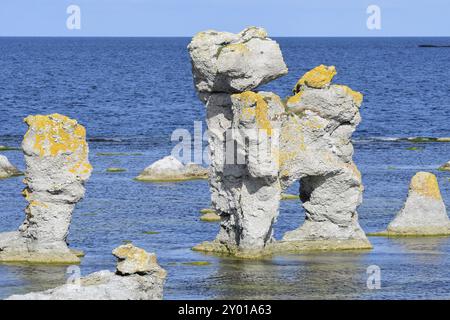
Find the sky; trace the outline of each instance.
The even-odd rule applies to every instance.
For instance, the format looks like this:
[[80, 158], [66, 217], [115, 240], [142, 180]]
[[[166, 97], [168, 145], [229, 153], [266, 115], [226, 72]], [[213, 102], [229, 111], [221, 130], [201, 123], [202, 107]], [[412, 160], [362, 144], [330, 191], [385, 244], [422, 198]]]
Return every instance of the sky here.
[[[450, 1], [444, 0], [306, 0], [124, 0], [0, 0], [0, 36], [190, 36], [202, 30], [211, 29], [223, 31], [237, 32], [248, 26], [261, 26], [267, 29], [271, 36], [450, 36]], [[80, 10], [80, 28], [76, 27], [74, 16], [66, 10], [71, 5], [76, 5]], [[367, 8], [372, 5], [378, 6], [380, 14], [376, 16], [377, 28], [373, 26], [374, 12], [367, 13]], [[366, 25], [369, 18], [372, 22], [371, 29]], [[72, 27], [67, 27], [68, 18]]]

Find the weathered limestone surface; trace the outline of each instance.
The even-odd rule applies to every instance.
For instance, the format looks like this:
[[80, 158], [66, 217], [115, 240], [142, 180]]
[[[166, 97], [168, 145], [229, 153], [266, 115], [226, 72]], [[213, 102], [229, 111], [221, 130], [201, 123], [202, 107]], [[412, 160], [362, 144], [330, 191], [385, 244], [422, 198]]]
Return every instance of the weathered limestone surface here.
[[201, 166], [193, 163], [189, 163], [185, 165], [176, 158], [172, 156], [167, 156], [155, 162], [146, 168], [135, 180], [141, 181], [154, 182], [164, 182], [179, 181], [201, 179], [208, 179], [208, 169]]
[[21, 172], [11, 164], [6, 156], [0, 155], [0, 179], [3, 179], [22, 175], [22, 172]]
[[0, 262], [60, 263], [76, 264], [80, 261], [78, 256], [68, 248], [66, 240], [68, 235], [72, 214], [76, 203], [82, 199], [85, 191], [84, 183], [90, 176], [92, 169], [88, 159], [88, 148], [85, 129], [74, 120], [58, 114], [47, 115], [28, 116], [25, 121], [29, 127], [22, 144], [27, 168], [25, 174], [23, 195], [29, 204], [25, 210], [26, 218], [17, 232], [0, 234]]
[[210, 30], [198, 33], [189, 45], [189, 49], [192, 61], [192, 67], [196, 88], [201, 99], [206, 102], [210, 94], [219, 92], [230, 93], [237, 93], [250, 90], [286, 74], [288, 70], [285, 64], [278, 43], [268, 38], [265, 29], [250, 27], [237, 34]]
[[107, 270], [96, 272], [80, 279], [79, 283], [74, 283], [66, 284], [56, 288], [41, 292], [10, 296], [7, 300], [161, 300], [163, 297], [163, 288], [166, 276], [166, 271], [159, 266], [156, 260], [156, 256], [130, 244], [125, 246], [121, 246], [115, 249], [112, 253], [119, 259], [116, 272], [115, 273]]
[[[284, 102], [274, 93], [249, 91], [286, 73], [280, 48], [271, 41], [270, 52], [247, 46], [245, 51], [226, 60], [226, 68], [221, 66], [222, 60], [206, 61], [206, 50], [210, 48], [209, 56], [215, 50], [214, 45], [238, 38], [250, 31], [258, 39], [267, 33], [262, 29], [252, 27], [236, 35], [212, 31], [201, 33], [194, 37], [189, 47], [195, 83], [200, 99], [206, 101], [207, 122], [209, 134], [211, 199], [213, 208], [222, 218], [220, 233], [214, 241], [200, 244], [194, 250], [225, 253], [246, 257], [252, 257], [267, 253], [288, 251], [372, 248], [358, 222], [357, 207], [361, 203], [363, 187], [360, 174], [352, 160], [353, 152], [351, 136], [360, 121], [359, 108], [363, 99], [362, 95], [345, 86], [330, 84], [337, 70], [333, 67], [320, 66], [306, 73], [294, 87], [294, 95]], [[295, 181], [301, 181], [300, 195], [306, 214], [306, 220], [303, 226], [286, 234], [280, 242], [273, 239], [273, 227], [278, 215], [281, 193]], [[259, 62], [242, 59], [246, 54]], [[249, 70], [245, 74], [239, 70]], [[263, 71], [265, 77], [259, 77]], [[217, 78], [217, 70], [221, 71]]]
[[446, 208], [441, 195], [436, 177], [434, 174], [426, 172], [418, 172], [412, 179], [410, 185], [407, 199], [403, 207], [392, 222], [388, 225], [387, 230], [377, 235], [398, 236], [422, 236], [445, 235], [450, 235], [450, 220], [447, 215]]
[[444, 171], [450, 171], [450, 161], [442, 165], [439, 169], [439, 170]]

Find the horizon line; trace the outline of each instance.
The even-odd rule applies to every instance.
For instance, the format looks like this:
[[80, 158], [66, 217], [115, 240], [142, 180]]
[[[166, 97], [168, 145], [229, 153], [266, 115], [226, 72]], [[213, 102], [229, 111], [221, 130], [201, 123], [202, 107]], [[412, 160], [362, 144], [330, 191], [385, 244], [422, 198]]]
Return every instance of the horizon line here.
[[[190, 36], [182, 35], [150, 35], [146, 36], [120, 35], [0, 35], [0, 38], [192, 38], [195, 34]], [[275, 36], [269, 36], [269, 38], [450, 38], [450, 35], [438, 35], [434, 36], [426, 35], [392, 35], [376, 36], [354, 35], [335, 36], [315, 35], [282, 36], [273, 35]]]

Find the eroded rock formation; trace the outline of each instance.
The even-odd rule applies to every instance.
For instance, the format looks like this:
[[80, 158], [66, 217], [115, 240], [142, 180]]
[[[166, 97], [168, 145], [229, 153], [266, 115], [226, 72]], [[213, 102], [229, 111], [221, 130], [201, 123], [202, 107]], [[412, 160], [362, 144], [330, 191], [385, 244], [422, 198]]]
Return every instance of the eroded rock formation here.
[[155, 254], [149, 254], [144, 250], [129, 244], [116, 248], [112, 253], [118, 258], [117, 271], [113, 272], [106, 270], [96, 272], [80, 279], [79, 283], [74, 283], [66, 284], [56, 288], [41, 292], [30, 293], [23, 295], [13, 295], [6, 300], [161, 300], [163, 297], [163, 288], [167, 272], [158, 265]]
[[[200, 244], [194, 250], [228, 253], [248, 257], [276, 251], [295, 251], [317, 249], [350, 249], [371, 248], [370, 244], [358, 223], [357, 207], [361, 202], [362, 187], [360, 174], [352, 160], [353, 150], [350, 138], [360, 120], [359, 108], [363, 99], [362, 95], [345, 86], [330, 84], [336, 72], [334, 67], [320, 66], [306, 73], [294, 87], [294, 95], [285, 102], [274, 93], [249, 91], [288, 73], [278, 44], [269, 38], [263, 29], [251, 27], [236, 35], [213, 31], [202, 32], [196, 35], [189, 46], [195, 85], [201, 100], [206, 102], [207, 121], [209, 134], [211, 196], [213, 208], [222, 218], [220, 233], [214, 241]], [[296, 181], [301, 181], [300, 193], [306, 215], [306, 222], [298, 229], [287, 233], [280, 242], [273, 239], [273, 227], [277, 219], [282, 191]]]
[[29, 127], [22, 144], [26, 165], [24, 197], [30, 203], [25, 210], [26, 216], [25, 220], [17, 232], [13, 232], [0, 234], [0, 262], [68, 263], [76, 263], [80, 261], [76, 254], [69, 249], [66, 241], [68, 234], [73, 210], [77, 202], [83, 198], [85, 190], [84, 183], [90, 176], [92, 169], [88, 159], [88, 150], [85, 128], [70, 118], [57, 114], [28, 116], [25, 121]]
[[446, 208], [441, 195], [437, 179], [434, 174], [426, 172], [418, 172], [411, 180], [407, 199], [403, 207], [392, 222], [388, 225], [387, 230], [378, 234], [379, 235], [405, 236], [438, 235], [450, 235], [450, 220], [447, 215]]
[[6, 156], [0, 155], [0, 179], [3, 179], [22, 175], [22, 172], [21, 172], [11, 164]]
[[208, 179], [208, 169], [201, 166], [193, 163], [189, 163], [185, 165], [176, 158], [172, 156], [167, 156], [150, 165], [135, 179], [139, 181], [156, 182], [163, 182], [180, 181], [202, 179]]

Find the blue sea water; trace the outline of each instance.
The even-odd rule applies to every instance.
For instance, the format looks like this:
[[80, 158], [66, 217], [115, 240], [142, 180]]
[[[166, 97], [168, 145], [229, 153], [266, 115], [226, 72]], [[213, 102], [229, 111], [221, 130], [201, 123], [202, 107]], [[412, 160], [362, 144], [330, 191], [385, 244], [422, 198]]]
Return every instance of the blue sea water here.
[[[114, 268], [115, 262], [110, 250], [127, 241], [157, 253], [160, 264], [168, 271], [165, 299], [249, 299], [253, 298], [294, 299], [403, 299], [450, 298], [450, 238], [389, 239], [370, 237], [374, 250], [364, 252], [314, 253], [274, 257], [264, 261], [246, 261], [205, 255], [189, 250], [195, 244], [214, 238], [219, 225], [199, 221], [199, 210], [209, 206], [209, 194], [207, 181], [157, 184], [140, 183], [132, 180], [146, 166], [169, 153], [175, 144], [169, 139], [174, 129], [185, 128], [192, 132], [194, 121], [204, 121], [205, 109], [194, 93], [187, 50], [188, 38], [0, 38], [0, 145], [19, 146], [26, 129], [22, 119], [30, 114], [61, 113], [76, 119], [86, 127], [90, 141], [90, 159], [94, 169], [84, 200], [77, 205], [69, 236], [70, 245], [87, 253], [81, 265], [82, 274]], [[288, 75], [262, 87], [286, 97], [301, 74], [320, 64], [336, 65], [338, 72], [334, 82], [348, 85], [364, 94], [365, 98], [361, 111], [363, 121], [354, 135], [355, 160], [362, 174], [365, 187], [364, 202], [359, 208], [360, 222], [366, 232], [382, 231], [404, 203], [411, 176], [418, 171], [430, 171], [437, 174], [444, 200], [450, 205], [450, 174], [435, 170], [450, 159], [450, 143], [412, 143], [393, 139], [416, 136], [450, 137], [450, 48], [418, 48], [419, 43], [450, 44], [450, 38], [279, 38], [279, 42], [290, 71]], [[12, 294], [47, 289], [63, 283], [67, 276], [65, 267], [0, 265], [0, 299]], [[0, 232], [15, 230], [23, 220], [26, 203], [20, 194], [23, 185], [20, 178], [0, 180]], [[283, 201], [275, 232], [277, 239], [286, 231], [299, 227], [303, 220], [303, 211], [298, 201]], [[366, 269], [370, 264], [381, 267], [381, 290], [368, 290]], [[20, 151], [1, 152], [20, 168], [24, 169], [23, 156]], [[122, 167], [128, 170], [123, 173], [105, 173], [107, 167]], [[208, 266], [191, 266], [182, 264], [191, 261], [210, 261]], [[103, 153], [127, 153], [127, 155], [100, 155]], [[291, 187], [290, 193], [295, 193], [299, 185]], [[144, 234], [155, 230], [159, 234]]]

